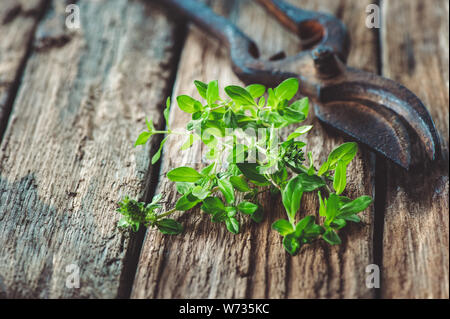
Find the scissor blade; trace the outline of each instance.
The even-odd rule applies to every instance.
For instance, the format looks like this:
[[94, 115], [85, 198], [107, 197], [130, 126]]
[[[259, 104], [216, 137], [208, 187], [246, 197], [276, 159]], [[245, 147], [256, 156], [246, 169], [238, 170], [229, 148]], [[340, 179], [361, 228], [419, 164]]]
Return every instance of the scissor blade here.
[[411, 160], [410, 142], [408, 133], [403, 124], [399, 120], [397, 115], [388, 109], [381, 108], [371, 103], [355, 101], [334, 101], [336, 102], [322, 103], [315, 104], [315, 113], [318, 118], [329, 125], [375, 150], [408, 170]]
[[428, 111], [419, 98], [406, 88], [399, 84], [391, 80], [370, 73], [348, 68], [341, 80], [334, 83], [330, 82], [320, 91], [320, 100], [324, 103], [343, 101], [357, 101], [363, 104], [369, 105], [376, 113], [384, 113], [383, 109], [388, 109], [394, 113], [400, 119], [410, 126], [420, 139], [429, 158], [433, 160], [439, 156], [440, 148], [440, 144], [437, 132], [434, 124]]

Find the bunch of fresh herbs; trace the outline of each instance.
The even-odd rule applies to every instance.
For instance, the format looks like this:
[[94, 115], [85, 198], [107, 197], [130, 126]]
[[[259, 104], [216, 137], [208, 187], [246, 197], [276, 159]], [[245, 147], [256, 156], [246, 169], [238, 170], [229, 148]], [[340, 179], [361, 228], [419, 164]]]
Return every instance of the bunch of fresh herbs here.
[[[366, 209], [373, 201], [368, 195], [353, 199], [342, 195], [347, 183], [347, 167], [357, 153], [357, 143], [345, 143], [333, 150], [317, 171], [311, 152], [305, 153], [306, 144], [296, 139], [311, 130], [312, 126], [299, 126], [284, 140], [279, 137], [280, 129], [303, 122], [307, 118], [309, 105], [307, 98], [291, 101], [296, 95], [299, 87], [298, 79], [289, 78], [273, 89], [256, 84], [247, 87], [229, 86], [225, 88], [226, 100], [219, 97], [218, 81], [212, 81], [208, 84], [195, 80], [195, 86], [206, 104], [186, 95], [177, 96], [179, 109], [192, 115], [192, 119], [187, 125], [188, 138], [181, 148], [188, 151], [197, 140], [203, 142], [208, 150], [205, 157], [210, 164], [199, 171], [187, 166], [177, 167], [167, 173], [167, 178], [175, 183], [180, 196], [173, 209], [159, 213], [161, 196], [155, 196], [150, 204], [141, 203], [126, 197], [119, 204], [119, 212], [124, 216], [119, 222], [119, 227], [129, 227], [137, 231], [140, 225], [158, 228], [163, 234], [180, 234], [183, 230], [182, 224], [167, 217], [177, 211], [186, 212], [198, 206], [216, 223], [224, 223], [227, 229], [234, 234], [240, 233], [242, 216], [247, 216], [256, 222], [262, 222], [264, 210], [257, 198], [260, 193], [266, 191], [281, 195], [287, 218], [278, 220], [272, 226], [283, 238], [283, 245], [290, 254], [295, 255], [303, 245], [320, 238], [333, 245], [342, 243], [337, 231], [346, 226], [347, 222], [359, 222], [358, 213]], [[166, 135], [152, 159], [152, 164], [159, 160], [163, 146], [169, 136], [186, 132], [171, 131], [169, 124], [170, 99], [168, 98], [164, 112], [166, 131], [156, 130], [151, 120], [147, 122], [147, 130], [139, 135], [135, 145], [143, 145], [155, 134]], [[314, 192], [318, 195], [320, 220], [318, 224], [313, 214], [297, 221], [297, 217], [303, 193]]]

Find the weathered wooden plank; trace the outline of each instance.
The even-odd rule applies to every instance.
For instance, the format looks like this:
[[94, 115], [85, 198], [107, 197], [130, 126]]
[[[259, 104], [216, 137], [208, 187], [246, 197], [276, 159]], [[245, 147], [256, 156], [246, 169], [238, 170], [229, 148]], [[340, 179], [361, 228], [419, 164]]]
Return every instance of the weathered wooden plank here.
[[[372, 243], [373, 208], [364, 214], [362, 225], [352, 226], [342, 234], [344, 244], [339, 247], [329, 247], [325, 244], [319, 243], [303, 248], [299, 256], [290, 258], [283, 249], [280, 236], [269, 228], [274, 221], [285, 216], [280, 201], [263, 195], [261, 199], [268, 215], [262, 224], [243, 223], [241, 235], [233, 236], [223, 226], [214, 224], [196, 208], [178, 219], [185, 224], [186, 231], [180, 236], [163, 236], [153, 231], [148, 232], [142, 251], [132, 294], [136, 298], [248, 298], [348, 297], [374, 298], [374, 292], [365, 287], [365, 267], [373, 262]], [[190, 31], [184, 48], [173, 95], [192, 94], [198, 97], [192, 81], [198, 79], [206, 82], [217, 78], [221, 86], [239, 82], [231, 70], [226, 52], [217, 41], [209, 39], [195, 28]], [[260, 44], [263, 56], [268, 57], [283, 49], [292, 55], [299, 47], [299, 43], [295, 36], [287, 34], [274, 19], [268, 17], [264, 10], [251, 1], [214, 2], [214, 9], [219, 13], [227, 15]], [[350, 64], [372, 70], [376, 70], [376, 47], [375, 34], [363, 27], [365, 6], [369, 1], [311, 1], [293, 1], [307, 9], [317, 9], [338, 14], [348, 23], [353, 38], [354, 50], [350, 58]], [[349, 196], [373, 194], [373, 169], [368, 152], [361, 151], [349, 170], [354, 173], [349, 179]], [[326, 130], [314, 119], [315, 130], [308, 137], [309, 148], [322, 162], [331, 149], [343, 141]], [[179, 141], [170, 138], [163, 157], [162, 173], [180, 165], [188, 163], [188, 155], [179, 154]], [[166, 208], [173, 208], [177, 197], [173, 184], [163, 177], [157, 191], [165, 195]], [[173, 107], [171, 117], [171, 127], [184, 128], [190, 117]], [[306, 196], [302, 205], [303, 214], [317, 212], [317, 201], [311, 196]]]
[[413, 168], [409, 173], [389, 164], [385, 173], [388, 181], [384, 222], [382, 282], [382, 298], [449, 298], [449, 204], [448, 153], [449, 57], [448, 53], [449, 39], [449, 2], [444, 0], [423, 1], [417, 0], [403, 0], [401, 1], [382, 1], [383, 20], [382, 33], [383, 74], [405, 84], [421, 98], [430, 111], [440, 133], [443, 146], [443, 160], [439, 163], [428, 164], [423, 167]]
[[29, 49], [38, 20], [44, 10], [46, 0], [3, 0], [0, 6], [0, 138], [4, 131], [19, 80]]
[[[163, 98], [171, 88], [171, 75], [175, 65], [175, 28], [157, 8], [145, 2], [120, 0], [104, 1], [81, 0], [76, 3], [80, 6], [81, 29], [70, 31], [65, 28], [65, 2], [56, 0], [38, 29], [34, 52], [29, 60], [0, 152], [0, 296], [11, 298], [17, 297], [38, 298], [72, 297], [107, 298], [120, 296], [131, 248], [135, 243], [132, 236], [115, 228], [120, 215], [115, 212], [116, 202], [125, 194], [143, 199], [149, 177], [149, 147], [134, 149], [133, 144], [139, 131], [145, 127], [144, 117], [149, 114], [159, 123], [161, 107], [164, 103]], [[66, 272], [66, 267], [69, 263], [79, 266], [80, 288], [66, 288], [66, 279], [74, 271]]]

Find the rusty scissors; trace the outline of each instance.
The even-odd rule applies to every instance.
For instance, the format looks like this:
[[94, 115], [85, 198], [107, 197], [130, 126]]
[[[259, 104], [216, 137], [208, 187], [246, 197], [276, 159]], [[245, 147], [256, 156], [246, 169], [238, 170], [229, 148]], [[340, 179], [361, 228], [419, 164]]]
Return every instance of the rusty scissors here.
[[407, 169], [411, 166], [411, 143], [408, 128], [417, 135], [428, 157], [432, 160], [436, 159], [440, 151], [440, 144], [436, 129], [429, 112], [417, 96], [402, 85], [383, 77], [346, 66], [350, 45], [350, 39], [345, 25], [333, 15], [300, 9], [280, 0], [256, 0], [281, 22], [284, 26], [300, 38], [302, 50], [294, 56], [279, 55], [277, 59], [261, 60], [257, 44], [227, 19], [214, 13], [209, 7], [197, 0], [158, 0], [165, 5], [173, 8], [208, 33], [227, 44], [233, 69], [237, 76], [246, 84], [257, 83], [274, 86], [289, 77], [297, 77], [302, 83], [300, 93], [312, 99], [316, 116], [323, 122], [364, 144]]

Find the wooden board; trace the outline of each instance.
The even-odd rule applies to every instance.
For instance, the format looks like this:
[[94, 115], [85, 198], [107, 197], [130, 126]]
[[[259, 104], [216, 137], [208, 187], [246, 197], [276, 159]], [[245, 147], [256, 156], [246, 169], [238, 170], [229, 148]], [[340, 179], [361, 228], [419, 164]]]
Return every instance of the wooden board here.
[[[114, 212], [118, 200], [125, 194], [143, 199], [153, 170], [149, 166], [150, 147], [134, 149], [133, 144], [138, 134], [145, 126], [144, 117], [149, 114], [159, 123], [163, 97], [170, 91], [172, 72], [177, 65], [175, 28], [156, 7], [141, 1], [112, 0], [104, 1], [81, 0], [76, 3], [80, 6], [81, 30], [68, 30], [64, 27], [66, 2], [55, 0], [40, 24], [34, 44], [34, 51], [27, 64], [24, 76], [0, 150], [0, 296], [11, 298], [60, 298], [64, 297], [109, 298], [126, 295], [126, 286], [134, 272], [132, 261], [136, 243], [136, 237], [115, 228], [120, 215]], [[33, 18], [23, 18], [24, 30], [15, 25], [7, 35], [14, 38], [4, 41], [5, 27], [0, 25], [2, 44], [22, 45], [16, 52], [18, 62], [24, 54], [27, 41], [26, 30], [30, 30], [34, 22]], [[70, 263], [79, 266], [80, 284], [78, 288], [66, 288], [66, 280], [73, 270], [65, 271]], [[6, 72], [7, 80], [14, 79], [14, 69], [18, 63], [11, 60], [11, 76]], [[4, 70], [6, 66], [2, 58], [0, 65]]]
[[[292, 258], [283, 249], [280, 236], [271, 229], [271, 224], [276, 220], [285, 216], [280, 200], [262, 196], [261, 200], [267, 212], [267, 218], [259, 225], [244, 221], [241, 235], [232, 235], [221, 225], [214, 224], [197, 209], [178, 217], [185, 226], [185, 232], [180, 236], [163, 236], [155, 231], [148, 231], [145, 239], [131, 297], [138, 298], [323, 298], [373, 298], [376, 292], [365, 287], [365, 267], [373, 262], [373, 228], [374, 210], [372, 206], [362, 217], [363, 221], [361, 225], [352, 226], [342, 233], [343, 245], [331, 248], [327, 244], [319, 243], [302, 248], [300, 255]], [[181, 94], [197, 95], [192, 82], [197, 79], [207, 82], [218, 78], [221, 87], [240, 82], [232, 73], [225, 49], [216, 41], [210, 39], [194, 27], [189, 33], [183, 52], [174, 91], [174, 97]], [[284, 49], [291, 54], [297, 51], [300, 44], [293, 35], [287, 36], [286, 32], [258, 6], [250, 1], [214, 2], [214, 8], [218, 13], [228, 16], [260, 44], [263, 56], [268, 57]], [[375, 71], [377, 46], [375, 33], [363, 27], [365, 7], [370, 1], [292, 1], [305, 8], [329, 12], [339, 15], [349, 26], [353, 40], [353, 50], [349, 63], [354, 66]], [[359, 172], [349, 176], [349, 195], [353, 197], [365, 194], [374, 195], [374, 166], [370, 153], [362, 150], [348, 171]], [[323, 128], [316, 120], [312, 120], [315, 128], [308, 138], [308, 149], [322, 162], [331, 150], [344, 141]], [[179, 152], [179, 139], [175, 138], [166, 143], [163, 157], [162, 174], [177, 166], [189, 164], [188, 155]], [[163, 194], [167, 208], [172, 208], [178, 196], [172, 183], [162, 175], [157, 191]], [[190, 117], [174, 107], [171, 114], [171, 127], [183, 128]], [[311, 196], [305, 196], [302, 206], [302, 214], [317, 212], [317, 201]]]
[[449, 182], [448, 175], [449, 85], [449, 2], [444, 0], [423, 1], [412, 0], [410, 1], [382, 1], [383, 20], [382, 40], [383, 74], [406, 85], [420, 97], [428, 108], [435, 122], [443, 143], [442, 160], [438, 163], [429, 164], [424, 167], [417, 167], [408, 172], [402, 171], [389, 163], [385, 172], [376, 172], [386, 174], [387, 180], [383, 241], [382, 298], [449, 298]]
[[0, 139], [5, 129], [11, 108], [24, 66], [30, 51], [30, 44], [33, 37], [36, 26], [40, 17], [44, 11], [45, 5], [45, 0], [3, 0], [0, 9]]

